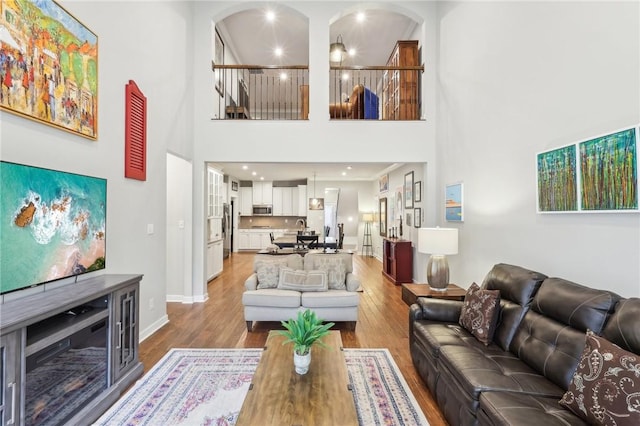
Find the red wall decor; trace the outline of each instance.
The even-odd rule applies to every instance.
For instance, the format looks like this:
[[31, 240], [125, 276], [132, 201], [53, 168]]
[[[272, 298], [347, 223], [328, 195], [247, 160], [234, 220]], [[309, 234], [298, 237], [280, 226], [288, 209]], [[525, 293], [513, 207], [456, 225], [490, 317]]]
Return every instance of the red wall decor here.
[[147, 99], [133, 80], [129, 80], [125, 90], [125, 177], [145, 181], [146, 179], [146, 123]]

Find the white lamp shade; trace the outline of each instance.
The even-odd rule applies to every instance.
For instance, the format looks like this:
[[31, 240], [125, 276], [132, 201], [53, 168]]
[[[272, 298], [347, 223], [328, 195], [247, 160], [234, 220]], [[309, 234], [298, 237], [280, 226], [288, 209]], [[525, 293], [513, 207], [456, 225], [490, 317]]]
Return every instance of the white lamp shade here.
[[420, 228], [418, 235], [418, 251], [422, 253], [441, 255], [452, 255], [458, 253], [458, 228]]
[[373, 222], [374, 218], [372, 213], [363, 213], [362, 218], [363, 222]]

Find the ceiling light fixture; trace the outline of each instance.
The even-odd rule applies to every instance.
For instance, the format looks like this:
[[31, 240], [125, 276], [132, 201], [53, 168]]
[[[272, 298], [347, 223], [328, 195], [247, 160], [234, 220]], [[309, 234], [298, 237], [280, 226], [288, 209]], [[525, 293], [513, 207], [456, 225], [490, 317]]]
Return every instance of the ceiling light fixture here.
[[358, 12], [356, 16], [357, 21], [360, 22], [364, 22], [366, 16], [364, 12]]
[[330, 48], [330, 61], [335, 65], [341, 65], [346, 56], [347, 52], [346, 48], [342, 40], [342, 34], [338, 35], [335, 43], [331, 43]]
[[275, 20], [275, 13], [273, 11], [269, 10], [266, 13], [266, 17], [267, 21], [272, 22]]
[[283, 52], [283, 49], [279, 47], [276, 47], [274, 51], [275, 55], [279, 57], [282, 56]]

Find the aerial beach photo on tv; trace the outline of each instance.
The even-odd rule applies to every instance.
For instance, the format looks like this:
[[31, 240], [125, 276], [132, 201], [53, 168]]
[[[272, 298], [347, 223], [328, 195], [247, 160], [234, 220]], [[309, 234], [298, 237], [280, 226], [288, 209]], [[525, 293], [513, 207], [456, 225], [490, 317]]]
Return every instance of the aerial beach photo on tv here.
[[105, 268], [106, 232], [106, 179], [98, 178], [1, 161], [0, 166], [0, 180], [2, 184], [0, 199], [0, 294]]

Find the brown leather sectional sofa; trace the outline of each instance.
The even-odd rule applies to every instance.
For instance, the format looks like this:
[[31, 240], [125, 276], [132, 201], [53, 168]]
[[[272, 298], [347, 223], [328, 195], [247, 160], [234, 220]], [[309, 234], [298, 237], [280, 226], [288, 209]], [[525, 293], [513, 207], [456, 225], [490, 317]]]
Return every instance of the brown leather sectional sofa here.
[[492, 343], [486, 346], [458, 324], [463, 302], [437, 299], [419, 298], [410, 308], [410, 350], [414, 365], [439, 405], [450, 425], [585, 425], [584, 421], [558, 403], [568, 388], [584, 349], [587, 329], [628, 351], [640, 355], [640, 298], [623, 299], [611, 291], [593, 289], [559, 278], [550, 278], [543, 274], [512, 265], [496, 264], [482, 283], [482, 288], [500, 291], [500, 310], [497, 326]]

